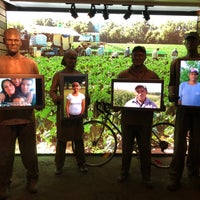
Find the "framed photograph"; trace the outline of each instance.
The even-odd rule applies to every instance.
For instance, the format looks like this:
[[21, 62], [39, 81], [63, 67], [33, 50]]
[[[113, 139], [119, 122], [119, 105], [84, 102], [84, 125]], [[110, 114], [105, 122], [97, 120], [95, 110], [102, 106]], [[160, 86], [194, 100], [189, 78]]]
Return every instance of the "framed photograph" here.
[[61, 119], [69, 119], [78, 118], [82, 116], [85, 117], [87, 116], [88, 95], [88, 78], [87, 74], [75, 74], [71, 75], [63, 73], [60, 74], [60, 79], [61, 93], [63, 97], [63, 99], [61, 107]]
[[112, 87], [111, 98], [112, 107], [117, 108], [129, 109], [138, 110], [143, 110], [158, 111], [163, 110], [163, 95], [164, 81], [162, 80], [148, 80], [136, 81], [124, 79], [113, 79], [111, 85], [112, 83], [111, 89]]
[[44, 95], [44, 77], [43, 75], [31, 74], [1, 74], [0, 77], [0, 110], [11, 109], [30, 109], [28, 108], [34, 109], [32, 108], [40, 109], [44, 108], [45, 104]]
[[179, 86], [177, 89], [177, 91], [178, 101], [176, 102], [178, 106], [186, 107], [191, 108], [200, 108], [200, 79], [199, 75], [200, 69], [200, 59], [184, 59], [180, 60], [180, 69]]

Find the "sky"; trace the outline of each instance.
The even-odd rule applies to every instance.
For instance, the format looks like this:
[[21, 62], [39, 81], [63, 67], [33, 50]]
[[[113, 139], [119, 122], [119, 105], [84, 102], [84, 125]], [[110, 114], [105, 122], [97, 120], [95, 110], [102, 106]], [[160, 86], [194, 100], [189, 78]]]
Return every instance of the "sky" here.
[[[121, 23], [125, 24], [129, 24], [134, 22], [135, 21], [145, 21], [143, 17], [143, 15], [136, 15], [132, 14], [130, 18], [126, 20], [123, 18], [123, 14], [110, 14], [108, 20], [104, 20], [102, 14], [97, 14], [92, 18], [90, 19], [87, 14], [88, 13], [80, 13], [78, 18], [76, 19], [72, 18], [70, 13], [60, 13], [50, 12], [52, 13], [46, 12], [19, 12], [9, 11], [8, 10], [7, 15], [8, 22], [19, 22], [24, 25], [32, 25], [35, 20], [37, 19], [46, 18], [52, 18], [56, 20], [63, 21], [75, 20], [84, 21], [90, 21], [94, 24], [98, 24], [101, 25], [106, 22], [113, 21], [113, 22], [121, 24]], [[193, 20], [197, 21], [197, 16], [175, 16], [177, 17], [171, 16], [167, 16], [151, 15], [150, 18], [151, 18], [148, 22], [149, 25], [153, 24], [158, 25], [166, 22], [171, 20], [176, 21], [184, 21]]]

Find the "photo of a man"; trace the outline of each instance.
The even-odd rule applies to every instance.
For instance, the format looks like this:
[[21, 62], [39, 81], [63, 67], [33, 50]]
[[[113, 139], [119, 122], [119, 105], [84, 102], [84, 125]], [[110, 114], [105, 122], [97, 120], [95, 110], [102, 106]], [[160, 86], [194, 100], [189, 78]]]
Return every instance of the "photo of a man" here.
[[148, 98], [147, 95], [148, 94], [147, 87], [144, 85], [138, 85], [135, 87], [135, 91], [136, 93], [134, 98], [125, 103], [124, 107], [130, 107], [147, 108], [157, 108], [157, 105]]
[[199, 74], [199, 70], [196, 68], [192, 68], [189, 70], [188, 77], [188, 81], [183, 81], [185, 82], [180, 83], [179, 88], [179, 96], [178, 105], [193, 106], [200, 106], [200, 84], [198, 81]]

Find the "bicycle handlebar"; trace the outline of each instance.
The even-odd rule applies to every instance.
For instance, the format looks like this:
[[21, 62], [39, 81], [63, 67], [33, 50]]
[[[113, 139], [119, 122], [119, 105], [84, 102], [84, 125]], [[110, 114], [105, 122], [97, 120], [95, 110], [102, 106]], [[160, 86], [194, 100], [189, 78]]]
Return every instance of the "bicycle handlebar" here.
[[96, 104], [96, 107], [99, 112], [104, 114], [105, 113], [111, 115], [111, 111], [109, 111], [113, 108], [111, 108], [111, 104], [103, 101], [99, 102], [100, 101], [96, 101], [95, 106]]

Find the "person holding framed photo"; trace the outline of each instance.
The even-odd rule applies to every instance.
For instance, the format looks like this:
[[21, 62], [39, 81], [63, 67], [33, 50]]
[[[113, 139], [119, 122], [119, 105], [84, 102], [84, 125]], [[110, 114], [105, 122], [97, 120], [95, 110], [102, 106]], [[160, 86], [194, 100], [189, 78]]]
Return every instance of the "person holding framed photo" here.
[[[179, 105], [176, 109], [175, 129], [174, 138], [174, 152], [171, 163], [170, 167], [169, 182], [166, 188], [171, 191], [175, 191], [181, 188], [181, 180], [185, 164], [185, 160], [187, 148], [187, 137], [189, 132], [189, 143], [187, 160], [186, 164], [188, 169], [188, 176], [190, 180], [195, 182], [199, 179], [200, 157], [200, 128], [199, 124], [200, 114], [200, 110], [197, 106], [196, 108], [192, 107], [187, 107]], [[178, 104], [178, 101], [182, 101], [184, 97], [183, 97], [181, 93], [181, 99], [179, 99], [177, 91], [180, 85], [180, 68], [181, 60], [192, 59], [200, 60], [200, 57], [198, 53], [199, 39], [199, 34], [194, 31], [190, 31], [184, 35], [184, 40], [185, 46], [187, 50], [187, 55], [181, 58], [178, 58], [172, 61], [170, 68], [170, 79], [168, 88], [169, 92], [169, 101]]]
[[[151, 137], [153, 117], [153, 111], [145, 110], [146, 111], [136, 110], [132, 110], [127, 108], [123, 108], [122, 111], [121, 123], [122, 133], [122, 160], [120, 176], [117, 179], [121, 182], [125, 181], [129, 177], [129, 173], [131, 162], [133, 148], [135, 140], [136, 139], [138, 146], [139, 150], [140, 160], [142, 179], [143, 184], [148, 188], [152, 188], [153, 186], [151, 180]], [[121, 72], [117, 77], [130, 80], [146, 80], [159, 79], [158, 75], [154, 72], [150, 70], [146, 67], [144, 63], [146, 59], [146, 49], [142, 46], [135, 46], [132, 51], [131, 58], [132, 56], [132, 65], [127, 69]]]
[[[16, 139], [18, 139], [20, 153], [26, 172], [27, 183], [26, 187], [29, 193], [35, 193], [38, 191], [37, 186], [38, 179], [39, 177], [38, 162], [36, 144], [36, 131], [35, 122], [34, 109], [22, 109], [24, 108], [16, 110], [15, 109], [9, 110], [0, 110], [0, 139], [1, 137], [0, 144], [0, 199], [5, 199], [9, 196], [8, 189], [10, 186], [12, 179], [12, 174], [13, 164], [15, 153], [15, 147]], [[4, 42], [7, 48], [7, 54], [0, 56], [0, 74], [6, 75], [27, 74], [27, 75], [34, 74], [40, 74], [36, 63], [32, 60], [20, 54], [20, 48], [22, 44], [20, 32], [15, 28], [10, 28], [4, 31]]]
[[[56, 72], [53, 78], [52, 83], [50, 90], [50, 95], [53, 101], [57, 106], [57, 142], [56, 146], [55, 165], [56, 165], [55, 174], [58, 175], [62, 174], [65, 160], [65, 156], [66, 146], [67, 141], [74, 141], [75, 147], [75, 155], [77, 162], [80, 171], [84, 173], [88, 171], [88, 167], [87, 169], [85, 162], [84, 150], [83, 133], [84, 132], [83, 125], [83, 111], [81, 111], [79, 117], [70, 118], [72, 117], [70, 117], [62, 118], [60, 114], [62, 109], [64, 99], [63, 97], [63, 93], [62, 88], [60, 84], [60, 78], [63, 74], [70, 75], [79, 75], [83, 74], [75, 69], [78, 55], [76, 51], [70, 49], [65, 52], [65, 53], [61, 63], [61, 64], [66, 67], [62, 70], [58, 72]], [[67, 107], [67, 111], [68, 113], [68, 109]]]

